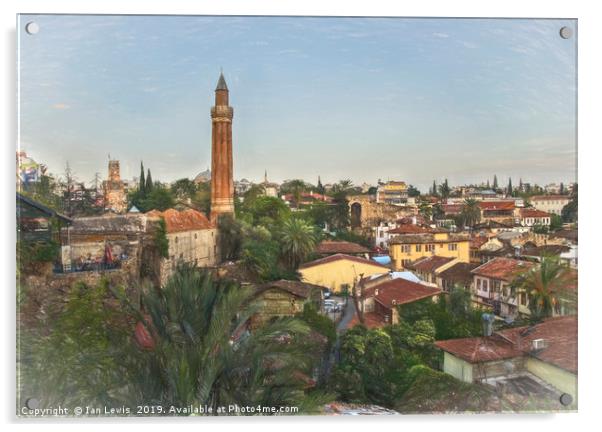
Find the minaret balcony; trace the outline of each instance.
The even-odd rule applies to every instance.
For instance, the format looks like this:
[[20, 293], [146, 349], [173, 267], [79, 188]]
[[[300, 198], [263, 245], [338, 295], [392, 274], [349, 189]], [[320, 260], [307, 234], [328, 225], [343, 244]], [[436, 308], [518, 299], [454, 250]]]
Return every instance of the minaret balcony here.
[[232, 119], [233, 115], [233, 108], [229, 106], [215, 106], [211, 108], [211, 117], [215, 119], [218, 118], [223, 118]]

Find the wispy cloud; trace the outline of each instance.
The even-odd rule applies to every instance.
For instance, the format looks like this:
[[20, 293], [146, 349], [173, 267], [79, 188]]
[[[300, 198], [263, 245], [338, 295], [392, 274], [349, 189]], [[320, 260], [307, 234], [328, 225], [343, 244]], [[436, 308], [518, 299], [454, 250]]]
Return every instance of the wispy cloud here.
[[449, 38], [449, 34], [440, 32], [435, 32], [431, 34], [433, 35], [432, 36], [439, 38]]

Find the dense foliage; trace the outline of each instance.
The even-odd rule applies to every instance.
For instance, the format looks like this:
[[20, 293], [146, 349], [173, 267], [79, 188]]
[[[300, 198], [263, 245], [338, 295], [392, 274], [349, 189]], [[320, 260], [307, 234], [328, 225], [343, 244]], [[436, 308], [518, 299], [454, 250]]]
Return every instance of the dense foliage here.
[[298, 406], [301, 413], [311, 413], [327, 400], [328, 396], [307, 389], [307, 377], [314, 368], [314, 359], [307, 351], [304, 341], [310, 330], [302, 320], [292, 318], [275, 320], [249, 333], [244, 331], [245, 324], [254, 312], [250, 290], [224, 280], [216, 280], [208, 273], [184, 266], [178, 270], [161, 290], [151, 289], [142, 294], [141, 305], [129, 303], [122, 290], [111, 288], [105, 283], [95, 286], [78, 285], [74, 287], [63, 310], [55, 322], [23, 331], [18, 361], [21, 380], [20, 396], [36, 395], [42, 406], [118, 406], [155, 405], [183, 407], [190, 405], [207, 405], [216, 411], [218, 407], [236, 404], [240, 406]]

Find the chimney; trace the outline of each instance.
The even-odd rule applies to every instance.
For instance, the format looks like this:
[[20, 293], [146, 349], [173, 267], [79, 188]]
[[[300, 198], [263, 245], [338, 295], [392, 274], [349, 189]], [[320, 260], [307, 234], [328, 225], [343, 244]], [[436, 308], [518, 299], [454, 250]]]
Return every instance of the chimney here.
[[493, 314], [485, 313], [483, 313], [482, 316], [483, 336], [488, 337], [492, 335], [493, 331], [493, 321], [495, 317]]
[[377, 296], [378, 296], [379, 292], [378, 288], [376, 288], [374, 292], [374, 295]]

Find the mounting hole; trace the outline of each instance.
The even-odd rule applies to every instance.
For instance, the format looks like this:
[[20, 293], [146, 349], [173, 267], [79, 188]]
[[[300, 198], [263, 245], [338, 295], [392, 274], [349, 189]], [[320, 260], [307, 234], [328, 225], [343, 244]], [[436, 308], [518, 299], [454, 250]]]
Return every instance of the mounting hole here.
[[39, 25], [35, 22], [30, 22], [26, 24], [25, 29], [28, 34], [33, 35], [38, 33], [39, 31]]
[[571, 28], [566, 26], [561, 28], [559, 33], [562, 38], [564, 39], [568, 39], [572, 36], [573, 32]]
[[570, 405], [573, 401], [573, 399], [571, 395], [567, 393], [563, 393], [560, 397], [560, 403], [565, 406], [566, 406]]
[[38, 399], [34, 398], [29, 398], [28, 400], [27, 398], [25, 405], [30, 409], [36, 409], [38, 408], [40, 404]]

